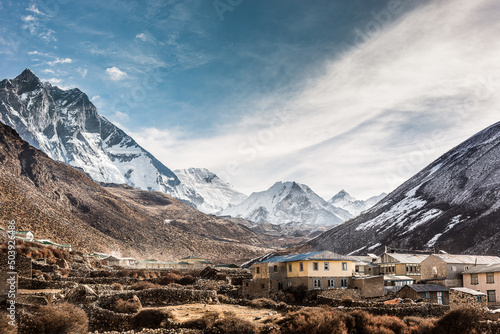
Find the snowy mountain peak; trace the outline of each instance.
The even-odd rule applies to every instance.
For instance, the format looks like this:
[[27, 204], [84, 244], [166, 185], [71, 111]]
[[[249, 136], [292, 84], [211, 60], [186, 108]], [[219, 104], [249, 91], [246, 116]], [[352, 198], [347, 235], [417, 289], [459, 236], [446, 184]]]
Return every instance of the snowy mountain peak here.
[[374, 196], [364, 201], [362, 200], [358, 200], [350, 195], [347, 191], [342, 190], [327, 202], [336, 207], [341, 208], [351, 213], [354, 217], [359, 215], [362, 212], [370, 208], [387, 195], [385, 192], [377, 196]]
[[255, 223], [270, 223], [280, 225], [295, 222], [317, 226], [330, 226], [342, 223], [344, 220], [353, 217], [346, 211], [332, 206], [314, 192], [306, 185], [291, 181], [286, 182], [277, 182], [266, 191], [252, 193], [250, 196], [241, 203], [233, 207], [223, 210], [223, 214], [247, 219]]
[[188, 169], [179, 169], [174, 171], [181, 182], [181, 186], [184, 190], [184, 193], [188, 195], [189, 199], [197, 208], [197, 209], [206, 213], [217, 213], [229, 206], [239, 204], [248, 196], [236, 190], [229, 184], [223, 181], [214, 173], [205, 168], [190, 168]]
[[343, 189], [329, 200], [331, 201], [329, 202], [334, 203], [340, 201], [353, 201], [357, 200], [348, 193], [348, 192]]
[[3, 80], [0, 85], [0, 121], [16, 130], [22, 138], [54, 159], [82, 169], [97, 182], [114, 183], [125, 183], [140, 189], [162, 191], [177, 197], [188, 198], [177, 187], [180, 183], [177, 176], [124, 132], [106, 119], [98, 114], [96, 108], [90, 101], [85, 93], [78, 89], [63, 90], [56, 86], [41, 83], [39, 79], [29, 68], [12, 80]]

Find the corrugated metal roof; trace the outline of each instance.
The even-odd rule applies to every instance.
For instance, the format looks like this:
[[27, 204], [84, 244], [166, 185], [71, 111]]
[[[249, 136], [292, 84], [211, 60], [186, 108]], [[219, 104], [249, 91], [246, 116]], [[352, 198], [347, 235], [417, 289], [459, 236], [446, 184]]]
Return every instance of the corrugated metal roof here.
[[472, 267], [467, 270], [466, 269], [463, 273], [467, 274], [474, 273], [479, 273], [496, 272], [500, 272], [500, 263], [496, 263], [494, 264], [484, 265], [480, 265]]
[[429, 256], [428, 254], [413, 254], [393, 253], [385, 253], [389, 256], [392, 257], [397, 261], [401, 263], [410, 263], [419, 264]]
[[410, 277], [401, 275], [384, 275], [384, 280], [395, 281], [404, 281], [411, 280], [415, 281], [415, 278]]
[[500, 257], [494, 256], [467, 255], [440, 254], [434, 254], [432, 255], [438, 258], [449, 264], [491, 264], [500, 263]]
[[264, 263], [279, 262], [277, 263], [288, 262], [300, 261], [311, 260], [351, 260], [351, 258], [335, 253], [327, 251], [321, 251], [317, 252], [311, 252], [307, 253], [293, 254], [281, 256], [276, 256], [260, 262], [258, 263]]
[[407, 287], [411, 288], [417, 292], [446, 292], [450, 289], [446, 287], [438, 284], [414, 284]]
[[474, 290], [467, 288], [461, 287], [457, 287], [459, 288], [451, 288], [451, 290], [454, 290], [459, 291], [473, 295], [481, 295], [485, 296], [486, 294], [479, 291]]

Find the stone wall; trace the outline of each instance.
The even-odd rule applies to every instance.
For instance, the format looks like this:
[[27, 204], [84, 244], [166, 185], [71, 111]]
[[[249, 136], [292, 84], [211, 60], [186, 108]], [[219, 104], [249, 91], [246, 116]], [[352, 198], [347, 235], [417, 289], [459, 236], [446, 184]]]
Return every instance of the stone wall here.
[[191, 303], [217, 303], [217, 293], [214, 291], [209, 291], [185, 289], [156, 288], [152, 289], [137, 291], [124, 292], [106, 296], [101, 296], [99, 303], [101, 307], [109, 309], [112, 304], [118, 299], [129, 300], [135, 295], [139, 298], [143, 306], [177, 305]]
[[449, 297], [450, 309], [454, 309], [462, 307], [468, 307], [480, 310], [485, 310], [487, 307], [487, 296], [483, 296], [483, 302], [478, 302], [476, 296], [456, 290], [450, 289]]
[[[18, 272], [18, 276], [27, 277], [31, 278], [32, 266], [32, 262], [30, 258], [21, 254], [17, 251], [15, 262], [15, 268], [14, 272]], [[0, 257], [0, 272], [11, 272], [8, 263], [8, 256], [3, 253]]]
[[364, 298], [369, 298], [380, 297], [384, 296], [384, 278], [383, 274], [378, 276], [375, 276], [363, 278], [353, 278], [352, 283], [353, 288], [358, 288], [361, 292], [361, 296]]
[[317, 298], [332, 299], [339, 299], [339, 300], [348, 298], [354, 300], [361, 300], [363, 299], [361, 290], [355, 289], [329, 289], [327, 290], [316, 290], [320, 292], [318, 292]]
[[252, 280], [246, 280], [242, 281], [240, 292], [240, 296], [244, 298], [251, 298], [249, 299], [258, 298], [269, 298], [270, 294], [270, 279], [254, 279]]

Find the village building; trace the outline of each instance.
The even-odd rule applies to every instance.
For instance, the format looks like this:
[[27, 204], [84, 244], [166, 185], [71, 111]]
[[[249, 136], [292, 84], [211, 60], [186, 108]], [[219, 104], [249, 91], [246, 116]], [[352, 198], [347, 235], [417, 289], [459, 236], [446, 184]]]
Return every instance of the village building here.
[[450, 288], [450, 292], [449, 296], [450, 300], [450, 310], [464, 307], [485, 310], [487, 307], [487, 297], [485, 293], [471, 289], [463, 287], [456, 287], [454, 288]]
[[179, 269], [180, 267], [179, 263], [178, 262], [168, 261], [158, 261], [153, 259], [149, 259], [147, 260], [139, 261], [138, 266], [139, 268], [150, 269]]
[[348, 256], [352, 259], [356, 261], [355, 264], [355, 275], [363, 276], [364, 275], [372, 276], [373, 275], [378, 275], [380, 274], [379, 267], [375, 262], [377, 261], [378, 257], [375, 255], [368, 255], [366, 256]]
[[188, 267], [192, 267], [191, 266], [195, 269], [204, 269], [204, 268], [213, 266], [213, 262], [209, 261], [197, 256], [191, 255], [192, 256], [185, 257], [180, 259], [179, 262], [180, 264], [183, 263], [187, 264]]
[[264, 261], [257, 263], [252, 266], [253, 279], [258, 280], [269, 280], [270, 291], [275, 291], [282, 290], [289, 287], [304, 285], [310, 290], [315, 289], [340, 288], [348, 288], [354, 272], [355, 272], [355, 261], [348, 257], [327, 251], [314, 252], [273, 257]]
[[479, 291], [486, 294], [487, 302], [488, 306], [500, 306], [500, 261], [499, 263], [487, 265], [478, 265], [468, 269], [463, 272], [463, 287]]
[[34, 234], [30, 231], [15, 231], [15, 238], [21, 240], [25, 241], [29, 241], [33, 242], [34, 240]]
[[434, 283], [443, 285], [449, 287], [463, 287], [462, 273], [472, 267], [478, 265], [482, 265], [500, 263], [500, 258], [495, 256], [463, 255], [456, 255], [444, 253], [430, 255], [421, 263], [422, 271], [421, 279], [426, 281], [428, 283]]
[[377, 261], [377, 264], [380, 268], [380, 274], [386, 275], [401, 276], [410, 276], [413, 280], [418, 281], [421, 279], [421, 263], [430, 255], [424, 254], [408, 254], [392, 252], [386, 252], [381, 255]]
[[129, 267], [137, 267], [138, 263], [138, 261], [133, 258], [129, 257], [122, 257], [124, 258], [114, 256], [110, 256], [102, 260], [107, 261], [109, 266], [114, 266]]
[[399, 298], [409, 298], [415, 301], [417, 300], [425, 302], [438, 304], [443, 305], [449, 305], [449, 288], [441, 285], [435, 284], [414, 284], [404, 286], [397, 294]]
[[383, 275], [385, 293], [396, 292], [400, 290], [403, 286], [415, 284], [415, 278], [401, 275], [400, 276], [394, 275]]

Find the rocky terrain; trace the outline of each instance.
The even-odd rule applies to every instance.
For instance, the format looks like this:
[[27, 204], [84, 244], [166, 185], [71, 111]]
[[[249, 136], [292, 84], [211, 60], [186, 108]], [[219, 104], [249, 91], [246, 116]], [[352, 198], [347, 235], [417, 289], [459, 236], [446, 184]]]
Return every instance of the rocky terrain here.
[[307, 243], [300, 249], [329, 250], [345, 254], [349, 253], [358, 254], [383, 252], [385, 246], [407, 249], [440, 249], [451, 253], [480, 254], [500, 254], [500, 165], [500, 122], [487, 128], [445, 154], [403, 184], [372, 208], [359, 216], [330, 230]]
[[126, 187], [102, 187], [87, 176], [68, 165], [55, 161], [20, 138], [16, 131], [0, 123], [0, 223], [5, 226], [8, 220], [16, 220], [16, 230], [31, 230], [37, 238], [47, 238], [59, 243], [70, 244], [83, 251], [94, 252], [114, 252], [122, 255], [170, 260], [193, 254], [197, 254], [213, 261], [230, 262], [242, 261], [268, 252], [265, 242], [261, 240], [258, 234], [243, 226], [199, 212], [180, 201], [162, 193], [143, 191]]

